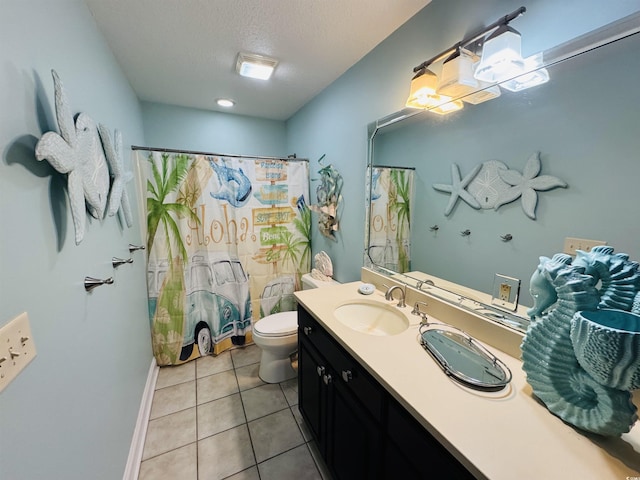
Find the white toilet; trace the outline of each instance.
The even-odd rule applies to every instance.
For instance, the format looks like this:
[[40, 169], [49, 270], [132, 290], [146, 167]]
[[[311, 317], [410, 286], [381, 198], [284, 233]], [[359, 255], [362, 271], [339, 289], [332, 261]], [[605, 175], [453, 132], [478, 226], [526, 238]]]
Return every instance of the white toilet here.
[[[259, 378], [268, 383], [278, 383], [293, 378], [297, 375], [291, 364], [290, 356], [297, 351], [297, 332], [298, 324], [296, 311], [286, 311], [267, 316], [256, 322], [253, 326], [253, 339], [255, 343], [262, 351], [259, 373]], [[323, 281], [315, 279], [309, 273], [302, 276], [302, 285], [304, 290], [339, 284], [335, 280]]]

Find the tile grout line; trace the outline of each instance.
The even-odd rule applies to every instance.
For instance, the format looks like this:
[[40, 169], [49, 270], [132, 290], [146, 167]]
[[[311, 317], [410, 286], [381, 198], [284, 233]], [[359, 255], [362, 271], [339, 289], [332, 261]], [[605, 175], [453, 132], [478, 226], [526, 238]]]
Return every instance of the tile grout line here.
[[242, 395], [240, 388], [238, 379], [237, 370], [235, 366], [235, 362], [233, 362], [233, 355], [232, 358], [232, 362], [234, 366], [234, 373], [236, 381], [238, 388], [238, 392], [243, 411], [245, 422], [244, 424], [246, 428], [254, 459], [255, 464], [254, 465], [258, 474], [258, 480], [261, 480], [260, 472], [258, 466], [257, 458], [254, 445], [253, 446], [253, 441], [248, 425], [249, 422]]
[[198, 426], [198, 405], [198, 361], [196, 358], [194, 368], [194, 374], [195, 378], [194, 382], [195, 390], [195, 402], [196, 406], [195, 419], [196, 423], [195, 428], [196, 457], [195, 461], [196, 475], [196, 480], [199, 480], [200, 473], [199, 470], [199, 449]]
[[[234, 360], [233, 349], [229, 352], [231, 363], [230, 369], [205, 375], [201, 378], [203, 378], [220, 373], [224, 371], [233, 370], [237, 391], [241, 402], [244, 418], [244, 422], [240, 424], [245, 426], [249, 435], [250, 446], [254, 457], [254, 464], [239, 472], [235, 472], [232, 476], [255, 467], [258, 475], [258, 479], [262, 478], [259, 468], [259, 464], [262, 464], [289, 452], [304, 445], [307, 452], [311, 457], [316, 472], [323, 478], [318, 464], [311, 451], [309, 443], [306, 439], [302, 430], [302, 425], [297, 422], [293, 409], [298, 406], [297, 403], [292, 405], [288, 397], [286, 392], [290, 393], [295, 388], [290, 388], [287, 381], [287, 387], [284, 386], [282, 381], [278, 383], [279, 389], [286, 402], [286, 407], [275, 411], [252, 420], [255, 421], [270, 415], [288, 410], [293, 417], [298, 431], [302, 439], [302, 443], [270, 457], [258, 463], [253, 439], [248, 427], [249, 422], [244, 399], [242, 393], [268, 385], [267, 383], [252, 386], [241, 391], [239, 378], [237, 370], [259, 364], [259, 362], [252, 362], [246, 365], [237, 365], [241, 359]], [[194, 371], [195, 405], [196, 411], [195, 419], [196, 423], [195, 428], [196, 436], [195, 440], [196, 452], [196, 475], [200, 476], [198, 460], [199, 447], [199, 416], [198, 375], [200, 362], [196, 359], [194, 363]], [[188, 382], [178, 382], [173, 385], [167, 385], [155, 391]], [[234, 395], [236, 393], [211, 400], [211, 402]], [[155, 458], [170, 452], [164, 452], [148, 459]], [[192, 444], [188, 444], [170, 451], [174, 451]], [[183, 409], [176, 412], [172, 412], [171, 414], [180, 412], [188, 409]], [[156, 418], [159, 419], [170, 414], [167, 414]], [[218, 431], [216, 434], [223, 433]]]

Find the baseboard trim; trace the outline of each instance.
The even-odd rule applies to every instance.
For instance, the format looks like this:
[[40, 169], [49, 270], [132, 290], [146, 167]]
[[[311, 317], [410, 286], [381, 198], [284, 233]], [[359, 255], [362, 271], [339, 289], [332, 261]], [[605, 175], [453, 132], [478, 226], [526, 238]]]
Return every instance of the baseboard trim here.
[[155, 358], [153, 358], [149, 370], [146, 383], [141, 402], [135, 428], [133, 435], [126, 467], [122, 480], [137, 480], [145, 442], [147, 427], [150, 415], [151, 407], [159, 370]]

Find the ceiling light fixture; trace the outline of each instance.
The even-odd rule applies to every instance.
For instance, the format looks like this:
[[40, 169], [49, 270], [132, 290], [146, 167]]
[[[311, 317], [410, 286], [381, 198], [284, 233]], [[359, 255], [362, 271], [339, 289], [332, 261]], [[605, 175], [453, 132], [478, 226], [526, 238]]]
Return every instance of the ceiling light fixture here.
[[236, 70], [241, 76], [263, 80], [268, 80], [271, 76], [278, 63], [275, 59], [260, 55], [240, 52], [238, 55], [236, 65]]
[[216, 104], [221, 107], [228, 108], [232, 107], [236, 104], [233, 100], [225, 98], [219, 98], [217, 99], [216, 100]]

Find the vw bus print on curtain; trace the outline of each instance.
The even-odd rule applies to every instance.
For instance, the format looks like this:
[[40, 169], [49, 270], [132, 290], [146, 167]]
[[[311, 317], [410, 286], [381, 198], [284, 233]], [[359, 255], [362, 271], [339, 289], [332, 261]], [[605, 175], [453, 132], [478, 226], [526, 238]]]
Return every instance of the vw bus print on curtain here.
[[309, 193], [309, 166], [306, 160], [269, 159], [145, 151], [136, 151], [136, 160], [146, 185], [147, 246], [148, 257], [147, 276], [149, 314], [153, 351], [158, 365], [175, 365], [209, 354], [217, 354], [235, 345], [242, 345], [251, 341], [251, 324], [263, 316], [296, 308], [293, 292], [301, 288], [301, 276], [310, 270], [310, 254], [311, 214], [307, 204]]

